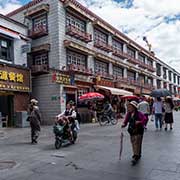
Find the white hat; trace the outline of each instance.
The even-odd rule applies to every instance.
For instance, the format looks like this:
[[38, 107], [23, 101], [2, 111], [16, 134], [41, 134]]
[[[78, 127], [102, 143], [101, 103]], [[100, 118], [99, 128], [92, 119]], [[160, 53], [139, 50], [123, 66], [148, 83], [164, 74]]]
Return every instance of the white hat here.
[[132, 102], [128, 103], [137, 109], [138, 107], [138, 103], [135, 101], [130, 101]]
[[35, 99], [31, 99], [30, 102], [36, 104], [39, 102]]
[[169, 99], [173, 98], [170, 96], [165, 97], [168, 99]]

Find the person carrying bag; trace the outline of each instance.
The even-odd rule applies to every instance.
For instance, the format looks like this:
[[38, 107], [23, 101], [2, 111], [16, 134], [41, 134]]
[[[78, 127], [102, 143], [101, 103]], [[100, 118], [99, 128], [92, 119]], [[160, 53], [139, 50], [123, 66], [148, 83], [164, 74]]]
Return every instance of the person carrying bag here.
[[138, 104], [134, 101], [133, 101], [129, 103], [127, 107], [128, 112], [127, 113], [124, 121], [121, 127], [123, 128], [127, 126], [128, 123], [128, 129], [127, 129], [130, 135], [130, 138], [132, 146], [133, 153], [132, 160], [132, 164], [135, 165], [141, 157], [142, 140], [143, 140], [144, 129], [147, 119], [143, 113], [139, 112], [137, 108], [138, 108]]

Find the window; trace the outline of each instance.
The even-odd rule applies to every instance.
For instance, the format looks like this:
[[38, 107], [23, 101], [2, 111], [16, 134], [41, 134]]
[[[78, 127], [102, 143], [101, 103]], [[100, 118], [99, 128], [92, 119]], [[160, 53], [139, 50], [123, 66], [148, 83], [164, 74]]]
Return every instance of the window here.
[[108, 44], [108, 36], [104, 33], [103, 33], [100, 31], [96, 29], [94, 31], [94, 40], [96, 43], [100, 43], [99, 42], [104, 44]]
[[33, 31], [36, 32], [41, 31], [42, 30], [47, 31], [47, 15], [43, 15], [37, 18], [33, 19]]
[[176, 74], [173, 75], [174, 83], [176, 83]]
[[137, 79], [134, 77], [136, 77], [136, 73], [131, 71], [127, 71], [127, 75], [128, 79], [133, 80]]
[[148, 58], [147, 63], [148, 65], [153, 66], [153, 60], [149, 59]]
[[157, 71], [157, 75], [160, 76], [161, 76], [161, 65], [157, 63], [157, 67], [156, 65]]
[[123, 69], [117, 66], [113, 66], [113, 75], [121, 77], [123, 77]]
[[178, 75], [178, 85], [180, 85], [180, 77]]
[[119, 42], [120, 41], [113, 40], [112, 43], [113, 49], [116, 50], [123, 52], [123, 43]]
[[135, 58], [135, 50], [131, 49], [132, 48], [127, 48], [127, 53], [130, 57]]
[[69, 50], [67, 50], [67, 63], [68, 65], [72, 64], [79, 65], [86, 67], [86, 56], [82, 54], [77, 53]]
[[157, 88], [160, 89], [161, 87], [161, 81], [159, 80], [157, 80]]
[[33, 59], [34, 59], [34, 65], [41, 65], [48, 64], [48, 53], [45, 53], [41, 54], [35, 55]]
[[139, 53], [138, 58], [141, 62], [145, 63], [145, 55], [144, 57], [141, 53], [140, 55]]
[[106, 73], [108, 73], [108, 64], [104, 62], [96, 60], [95, 63], [95, 72]]
[[164, 68], [163, 69], [163, 78], [166, 79], [167, 79], [167, 75], [166, 70], [168, 69]]
[[66, 19], [66, 26], [69, 27], [67, 26], [72, 26], [79, 30], [79, 31], [86, 32], [86, 23], [83, 21], [77, 18], [72, 16], [69, 14], [67, 14]]
[[170, 82], [172, 80], [171, 71], [168, 72], [169, 80]]
[[89, 92], [89, 89], [87, 88], [82, 88], [78, 89], [77, 96], [78, 94], [78, 97], [82, 96], [84, 94]]
[[3, 38], [0, 37], [0, 59], [2, 59], [8, 61], [12, 61], [13, 55], [13, 42], [10, 40]]

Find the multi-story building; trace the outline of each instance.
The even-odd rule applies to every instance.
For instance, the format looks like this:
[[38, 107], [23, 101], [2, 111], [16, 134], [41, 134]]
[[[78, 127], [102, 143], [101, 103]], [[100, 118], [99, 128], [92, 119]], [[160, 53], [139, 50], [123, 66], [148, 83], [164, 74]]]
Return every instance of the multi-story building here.
[[[169, 66], [158, 59], [153, 53], [148, 51], [126, 36], [76, 1], [74, 0], [35, 0], [8, 14], [7, 16], [20, 22], [23, 23], [29, 27], [29, 37], [32, 38], [32, 51], [29, 53], [28, 64], [32, 71], [33, 78], [32, 79], [33, 95], [39, 100], [43, 118], [46, 123], [51, 123], [53, 117], [60, 111], [65, 108], [65, 103], [71, 99], [76, 101], [77, 97], [83, 93], [96, 89], [101, 88], [105, 89], [109, 87], [128, 90], [136, 94], [150, 94], [153, 88], [167, 88], [175, 94], [179, 92], [179, 82], [180, 74], [175, 71]], [[169, 73], [171, 78], [169, 78]]]
[[15, 116], [16, 112], [22, 111], [26, 111], [29, 100], [29, 93], [31, 92], [30, 83], [30, 71], [27, 67], [27, 50], [31, 48], [29, 48], [29, 40], [27, 37], [27, 28], [25, 25], [15, 21], [7, 17], [0, 14], [0, 127], [12, 126], [15, 125]]

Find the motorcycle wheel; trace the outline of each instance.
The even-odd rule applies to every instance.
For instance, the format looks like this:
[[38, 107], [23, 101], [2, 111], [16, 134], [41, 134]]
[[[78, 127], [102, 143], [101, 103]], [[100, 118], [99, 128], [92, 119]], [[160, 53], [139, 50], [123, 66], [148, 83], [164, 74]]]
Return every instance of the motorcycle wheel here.
[[60, 149], [60, 148], [62, 145], [62, 143], [60, 139], [56, 138], [55, 143], [55, 147], [56, 149]]
[[106, 125], [108, 121], [109, 120], [105, 117], [103, 116], [99, 118], [99, 124], [102, 126]]

